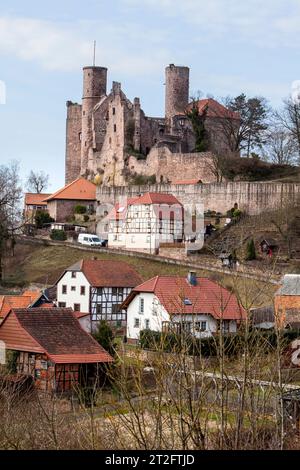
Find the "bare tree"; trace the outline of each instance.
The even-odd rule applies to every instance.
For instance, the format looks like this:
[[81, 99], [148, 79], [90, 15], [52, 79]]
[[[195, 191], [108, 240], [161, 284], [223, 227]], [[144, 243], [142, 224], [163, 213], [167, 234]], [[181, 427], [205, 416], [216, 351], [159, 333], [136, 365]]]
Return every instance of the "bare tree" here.
[[2, 260], [4, 253], [6, 250], [6, 245], [8, 240], [14, 241], [14, 234], [19, 225], [21, 216], [20, 203], [22, 195], [22, 189], [19, 180], [19, 167], [17, 162], [13, 162], [8, 165], [4, 165], [0, 166], [0, 282], [2, 278]]
[[40, 193], [48, 187], [49, 183], [49, 175], [44, 173], [43, 171], [37, 171], [35, 172], [31, 170], [26, 182], [26, 186], [29, 192], [30, 191], [36, 193]]
[[300, 161], [300, 104], [293, 101], [294, 100], [290, 97], [283, 100], [283, 108], [275, 113], [275, 117], [277, 121], [291, 136], [295, 144], [297, 149], [298, 159], [298, 164]]
[[275, 124], [270, 128], [266, 134], [267, 142], [266, 148], [268, 159], [272, 161], [273, 163], [283, 165], [290, 165], [296, 162], [298, 152], [296, 143], [294, 138], [292, 134], [289, 130], [284, 127]]

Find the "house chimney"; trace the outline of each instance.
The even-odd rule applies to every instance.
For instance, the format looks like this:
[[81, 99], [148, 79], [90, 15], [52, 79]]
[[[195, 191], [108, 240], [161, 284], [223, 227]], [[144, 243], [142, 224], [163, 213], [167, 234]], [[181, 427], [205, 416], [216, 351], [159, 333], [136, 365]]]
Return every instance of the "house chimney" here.
[[195, 286], [197, 285], [197, 275], [196, 271], [189, 271], [188, 276], [188, 278], [187, 278], [190, 285]]

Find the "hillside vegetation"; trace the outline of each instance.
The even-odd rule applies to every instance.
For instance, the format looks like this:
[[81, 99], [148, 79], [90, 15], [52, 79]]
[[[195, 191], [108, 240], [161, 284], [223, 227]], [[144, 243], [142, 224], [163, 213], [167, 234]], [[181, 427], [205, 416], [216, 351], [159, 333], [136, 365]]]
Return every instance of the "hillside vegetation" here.
[[[157, 275], [175, 275], [186, 276], [189, 268], [185, 266], [174, 265], [163, 262], [110, 253], [103, 253], [99, 250], [92, 252], [87, 252], [65, 246], [45, 246], [21, 244], [17, 244], [15, 248], [15, 256], [6, 259], [4, 273], [4, 285], [12, 290], [16, 287], [24, 287], [34, 284], [42, 287], [46, 287], [54, 284], [62, 272], [68, 267], [83, 258], [85, 259], [96, 257], [99, 259], [111, 259], [124, 261], [134, 266], [144, 281]], [[242, 298], [251, 297], [255, 298], [255, 305], [259, 306], [271, 302], [276, 286], [268, 283], [264, 283], [250, 279], [246, 279], [229, 274], [225, 274], [197, 269], [198, 276], [208, 277], [231, 289], [238, 288]]]

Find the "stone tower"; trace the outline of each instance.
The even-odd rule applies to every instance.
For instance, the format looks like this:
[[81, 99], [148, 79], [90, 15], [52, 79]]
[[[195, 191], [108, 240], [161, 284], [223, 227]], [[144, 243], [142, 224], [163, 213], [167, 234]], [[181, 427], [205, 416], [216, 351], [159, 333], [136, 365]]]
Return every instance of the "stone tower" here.
[[166, 122], [167, 126], [172, 127], [172, 118], [177, 115], [184, 113], [186, 109], [189, 102], [189, 68], [182, 66], [176, 66], [172, 64], [165, 68], [165, 86], [166, 84], [165, 93], [165, 114]]
[[66, 137], [66, 149], [65, 172], [65, 185], [75, 180], [80, 175], [81, 171], [81, 141], [82, 119], [82, 107], [80, 104], [67, 101]]
[[92, 120], [93, 110], [95, 106], [99, 101], [102, 96], [106, 96], [107, 84], [107, 68], [103, 67], [90, 66], [83, 68], [83, 86], [82, 109], [82, 123], [81, 146], [81, 173], [84, 174], [88, 164], [89, 149], [93, 148], [93, 131]]

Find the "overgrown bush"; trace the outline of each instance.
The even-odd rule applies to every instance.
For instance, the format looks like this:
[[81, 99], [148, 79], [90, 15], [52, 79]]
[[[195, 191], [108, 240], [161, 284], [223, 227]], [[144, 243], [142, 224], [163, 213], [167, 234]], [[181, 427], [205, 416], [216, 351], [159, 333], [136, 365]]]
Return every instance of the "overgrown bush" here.
[[86, 206], [78, 204], [78, 205], [75, 206], [74, 211], [75, 214], [85, 214], [87, 210]]
[[156, 183], [156, 175], [154, 174], [150, 176], [138, 175], [132, 176], [130, 182], [131, 185], [140, 185], [138, 186], [147, 185], [151, 185]]
[[49, 214], [47, 211], [39, 210], [38, 210], [35, 215], [35, 223], [36, 227], [40, 229], [43, 228], [44, 224], [46, 224], [54, 222], [54, 220]]
[[62, 230], [53, 229], [51, 232], [50, 237], [53, 240], [65, 241], [67, 238], [67, 237], [66, 233]]
[[[212, 336], [199, 339], [191, 335], [185, 334], [166, 333], [148, 330], [142, 330], [140, 333], [140, 345], [142, 349], [159, 350], [167, 353], [184, 351], [189, 354], [194, 356], [213, 357], [217, 355], [220, 350], [219, 335]], [[254, 353], [258, 350], [263, 351], [264, 355], [275, 351], [278, 336], [274, 330], [264, 331], [253, 329], [246, 337], [242, 332], [234, 334], [232, 333], [225, 334], [222, 336], [224, 352], [227, 357], [237, 357], [243, 354], [247, 340], [247, 345], [250, 353]], [[282, 347], [286, 347], [290, 342], [299, 337], [299, 330], [286, 330], [281, 334]]]

